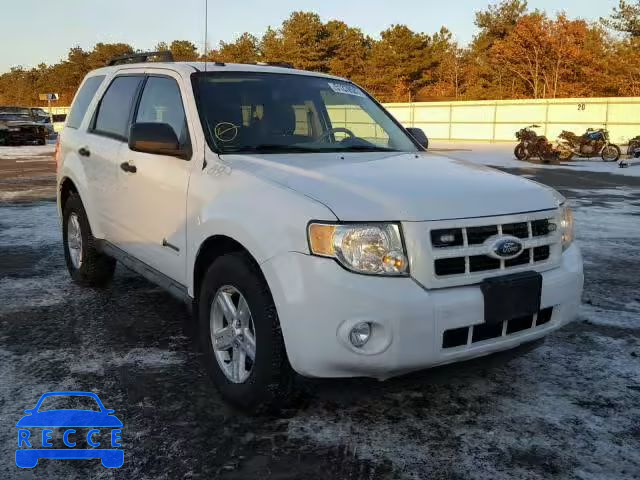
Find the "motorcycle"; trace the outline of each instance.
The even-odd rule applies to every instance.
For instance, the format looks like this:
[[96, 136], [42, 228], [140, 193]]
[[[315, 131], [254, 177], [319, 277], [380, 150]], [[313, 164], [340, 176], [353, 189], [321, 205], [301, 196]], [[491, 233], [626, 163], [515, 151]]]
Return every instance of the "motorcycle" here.
[[550, 143], [545, 136], [537, 134], [533, 129], [540, 126], [535, 124], [524, 128], [515, 133], [516, 138], [519, 142], [514, 149], [514, 155], [519, 160], [527, 160], [534, 157], [539, 158], [544, 161], [549, 161], [557, 158], [557, 154]]
[[572, 132], [566, 131], [562, 131], [558, 138], [557, 150], [561, 160], [569, 160], [575, 155], [582, 157], [589, 158], [600, 156], [604, 162], [611, 162], [616, 161], [620, 158], [621, 152], [620, 148], [616, 145], [609, 142], [609, 134], [607, 130], [602, 128], [598, 129], [589, 128], [581, 137]]
[[640, 158], [640, 135], [629, 140], [628, 148], [627, 151], [627, 155], [628, 155], [632, 158]]

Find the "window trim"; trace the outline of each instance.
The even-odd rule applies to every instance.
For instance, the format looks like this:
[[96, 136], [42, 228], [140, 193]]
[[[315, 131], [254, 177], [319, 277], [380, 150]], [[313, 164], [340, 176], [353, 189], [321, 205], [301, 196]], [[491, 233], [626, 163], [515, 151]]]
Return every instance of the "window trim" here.
[[173, 80], [176, 84], [182, 105], [186, 128], [187, 128], [187, 138], [184, 146], [187, 154], [183, 157], [173, 157], [186, 161], [190, 161], [193, 157], [193, 148], [191, 140], [191, 133], [185, 105], [185, 100], [179, 83], [176, 78], [170, 75], [158, 73], [144, 73], [144, 80], [139, 90], [132, 114], [129, 121], [129, 128], [134, 124], [137, 117], [143, 94], [149, 78], [163, 78]]
[[130, 129], [132, 122], [132, 113], [139, 100], [142, 89], [146, 81], [146, 75], [143, 73], [130, 73], [128, 74], [117, 74], [113, 77], [104, 91], [95, 109], [91, 120], [87, 129], [87, 133], [113, 139], [124, 143], [128, 143], [128, 137], [100, 130], [96, 128], [97, 117], [98, 117], [103, 100], [116, 79], [124, 77], [137, 77], [142, 80], [139, 84], [134, 95], [134, 101], [130, 107], [127, 123], [127, 129]]
[[[71, 105], [71, 107], [64, 121], [65, 123], [65, 128], [70, 128], [76, 130], [80, 129], [88, 112], [89, 112], [91, 105], [100, 89], [108, 76], [109, 75], [103, 74], [95, 75], [87, 76], [84, 80], [79, 88], [75, 98]], [[87, 82], [95, 78], [102, 78], [102, 79], [93, 93], [77, 126], [69, 125], [68, 120], [71, 116], [74, 109], [75, 103], [78, 98], [77, 97], [81, 92], [83, 87], [85, 86]]]

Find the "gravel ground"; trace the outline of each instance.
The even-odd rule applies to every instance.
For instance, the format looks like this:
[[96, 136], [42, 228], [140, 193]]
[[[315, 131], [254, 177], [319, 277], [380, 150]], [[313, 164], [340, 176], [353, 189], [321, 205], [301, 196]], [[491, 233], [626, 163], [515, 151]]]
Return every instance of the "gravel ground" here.
[[[579, 241], [585, 257], [586, 284], [581, 318], [532, 347], [426, 371], [380, 383], [369, 379], [299, 381], [304, 394], [296, 406], [281, 417], [248, 417], [227, 407], [209, 383], [193, 344], [189, 317], [182, 305], [148, 282], [119, 267], [112, 287], [104, 290], [80, 289], [71, 283], [64, 267], [55, 203], [51, 202], [53, 164], [47, 158], [47, 150], [0, 157], [0, 284], [0, 420], [0, 478], [163, 478], [384, 479], [389, 478], [428, 479], [627, 479], [640, 478], [640, 297], [638, 278], [640, 267], [640, 182], [637, 176], [557, 166], [553, 168], [513, 168], [502, 146], [477, 154], [485, 164], [490, 153], [498, 166], [559, 188], [575, 207]], [[119, 470], [106, 470], [98, 461], [42, 460], [34, 470], [19, 470], [14, 463], [18, 419], [45, 391], [64, 390], [92, 390], [125, 423], [122, 431], [125, 465]], [[474, 159], [474, 148], [446, 146], [452, 156]]]

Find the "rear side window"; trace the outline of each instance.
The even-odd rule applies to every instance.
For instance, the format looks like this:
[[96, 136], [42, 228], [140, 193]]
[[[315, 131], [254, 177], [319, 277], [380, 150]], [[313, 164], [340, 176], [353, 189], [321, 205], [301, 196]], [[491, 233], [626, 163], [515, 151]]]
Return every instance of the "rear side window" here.
[[108, 136], [124, 140], [128, 140], [128, 132], [130, 115], [133, 103], [137, 94], [139, 86], [143, 79], [141, 76], [121, 76], [115, 78], [110, 85], [102, 98], [95, 117], [93, 131]]
[[105, 77], [104, 75], [90, 77], [86, 80], [79, 91], [72, 106], [66, 126], [73, 128], [78, 128], [81, 124], [88, 107], [100, 85], [101, 85]]

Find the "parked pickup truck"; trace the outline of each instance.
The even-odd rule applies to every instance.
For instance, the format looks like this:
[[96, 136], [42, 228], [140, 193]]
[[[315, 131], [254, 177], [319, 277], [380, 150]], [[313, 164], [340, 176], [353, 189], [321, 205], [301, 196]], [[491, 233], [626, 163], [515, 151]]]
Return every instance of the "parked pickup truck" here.
[[252, 411], [287, 399], [294, 373], [312, 377], [371, 377], [382, 379], [431, 366], [470, 359], [539, 339], [575, 318], [583, 285], [582, 257], [573, 240], [572, 214], [564, 198], [552, 189], [529, 180], [425, 151], [418, 138], [427, 138], [402, 127], [378, 102], [352, 82], [328, 75], [266, 65], [140, 62], [146, 58], [138, 56], [89, 73], [78, 91], [57, 148], [58, 198], [66, 262], [73, 281], [86, 286], [104, 286], [112, 279], [116, 262], [133, 269], [193, 306], [206, 365], [215, 384], [227, 400]]
[[45, 145], [49, 134], [48, 124], [37, 122], [31, 114], [31, 110], [27, 108], [15, 107], [0, 107], [0, 145], [22, 145], [30, 143], [35, 143], [39, 145]]

